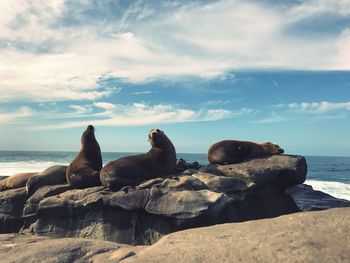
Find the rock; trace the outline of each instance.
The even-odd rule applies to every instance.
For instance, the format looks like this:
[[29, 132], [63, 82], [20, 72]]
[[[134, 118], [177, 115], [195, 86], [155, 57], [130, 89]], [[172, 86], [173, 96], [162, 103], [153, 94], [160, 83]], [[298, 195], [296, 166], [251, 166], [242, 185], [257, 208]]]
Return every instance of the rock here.
[[208, 190], [190, 191], [190, 190], [163, 192], [158, 189], [151, 189], [150, 199], [145, 208], [148, 213], [153, 214], [179, 219], [189, 219], [198, 217], [205, 213], [208, 214], [215, 214], [220, 212], [224, 206], [230, 202], [229, 198], [223, 194], [216, 193]]
[[8, 190], [0, 192], [0, 233], [9, 233], [18, 232], [23, 225], [23, 220], [21, 217], [26, 199], [26, 194], [24, 186], [23, 188], [13, 189]]
[[53, 237], [86, 237], [131, 244], [152, 244], [165, 234], [183, 229], [229, 222], [263, 218], [299, 211], [292, 198], [288, 195], [275, 189], [267, 191], [266, 187], [259, 190], [250, 190], [239, 180], [227, 177], [218, 177], [206, 174], [197, 174], [197, 176], [180, 175], [167, 178], [156, 178], [134, 187], [128, 186], [114, 192], [102, 187], [68, 190], [65, 185], [57, 186], [46, 186], [38, 190], [28, 201], [23, 215], [29, 215], [36, 220], [30, 226], [26, 225], [23, 231]]
[[162, 182], [159, 183], [152, 186], [152, 188], [156, 188], [162, 191], [163, 192], [176, 191], [189, 190], [194, 191], [206, 189], [206, 185], [200, 180], [194, 177], [186, 175], [181, 175], [179, 176], [175, 176], [168, 178], [163, 178]]
[[130, 211], [134, 210], [143, 209], [145, 208], [149, 200], [149, 196], [150, 194], [148, 189], [136, 189], [132, 187], [124, 187], [119, 191], [111, 195], [109, 201], [107, 201], [109, 206], [115, 207], [119, 207]]
[[182, 172], [165, 178], [156, 178], [143, 182], [135, 186], [126, 186], [116, 191], [112, 191], [102, 186], [83, 189], [71, 189], [67, 184], [55, 185], [46, 185], [39, 188], [27, 199], [23, 190], [11, 190], [2, 192], [0, 196], [0, 215], [2, 219], [1, 231], [16, 232], [23, 225], [21, 233], [28, 233], [55, 238], [61, 238], [68, 237], [97, 239], [136, 245], [152, 244], [165, 235], [179, 230], [216, 224], [269, 218], [300, 211], [292, 196], [286, 193], [286, 188], [304, 180], [306, 169], [303, 158], [298, 156], [273, 156], [249, 161], [240, 164], [202, 167], [191, 175]]
[[324, 192], [318, 191], [313, 190], [312, 186], [305, 184], [301, 184], [303, 185], [298, 185], [291, 187], [287, 189], [287, 193], [292, 196], [292, 197], [298, 206], [302, 211], [306, 211], [321, 210], [332, 208], [341, 207], [350, 207], [350, 201], [336, 198]]
[[39, 204], [40, 201], [47, 197], [60, 194], [70, 189], [70, 188], [68, 184], [64, 185], [56, 185], [44, 186], [40, 188], [30, 197], [28, 199], [25, 204], [25, 206], [23, 212], [23, 218], [27, 218], [32, 216], [36, 214]]
[[216, 192], [233, 193], [246, 190], [249, 188], [240, 180], [232, 177], [220, 176], [208, 173], [197, 173], [192, 175], [194, 177], [198, 179], [205, 184], [208, 188], [209, 189]]
[[222, 165], [217, 165], [216, 169], [220, 171], [222, 175], [238, 179], [245, 183], [248, 188], [256, 187], [260, 187], [268, 184], [277, 186], [280, 188], [285, 189], [293, 185], [301, 184], [305, 181], [307, 172], [307, 166], [305, 158], [301, 156], [281, 155], [274, 155], [272, 156], [249, 160], [238, 164]]
[[348, 262], [350, 257], [349, 241], [350, 231], [350, 208], [337, 208], [319, 212], [308, 212], [282, 216], [276, 218], [237, 223], [224, 224], [187, 230], [170, 234], [160, 239], [157, 243], [122, 261], [122, 263], [152, 262], [156, 263], [175, 262], [298, 262]]
[[95, 187], [83, 189], [72, 189], [67, 185], [47, 185], [40, 188], [27, 200], [23, 212], [23, 217], [25, 222], [22, 233], [28, 232], [53, 237], [86, 237], [132, 244], [148, 244], [153, 243], [166, 234], [182, 229], [227, 222], [240, 221], [276, 216], [287, 213], [299, 211], [291, 197], [277, 187], [262, 185], [258, 188], [249, 188], [242, 180], [232, 177], [197, 172], [192, 176], [182, 173], [165, 178], [156, 178], [142, 183], [134, 187], [127, 186], [115, 192], [109, 190], [103, 187]]
[[186, 170], [198, 170], [200, 167], [199, 163], [197, 162], [190, 163], [181, 158], [176, 161], [176, 171], [177, 173], [181, 173], [185, 171]]
[[22, 235], [10, 234], [0, 235], [0, 262], [23, 262], [30, 263], [39, 262], [44, 263], [49, 262], [90, 262], [99, 263], [118, 262], [139, 252], [146, 247], [138, 246], [138, 247], [104, 241], [74, 238], [69, 238], [51, 239], [44, 237]]
[[224, 176], [224, 174], [218, 169], [218, 165], [209, 164], [209, 165], [204, 166], [199, 169], [198, 172], [201, 173], [214, 174], [212, 175]]

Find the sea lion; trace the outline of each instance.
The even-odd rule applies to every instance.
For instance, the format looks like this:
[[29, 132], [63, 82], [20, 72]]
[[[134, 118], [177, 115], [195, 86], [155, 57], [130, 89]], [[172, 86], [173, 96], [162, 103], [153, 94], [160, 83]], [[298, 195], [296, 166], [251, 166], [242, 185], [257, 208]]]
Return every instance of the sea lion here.
[[68, 184], [74, 188], [83, 188], [101, 185], [100, 179], [99, 175], [102, 168], [102, 159], [100, 147], [95, 137], [94, 132], [94, 127], [90, 124], [83, 133], [81, 137], [81, 149], [78, 155], [70, 164], [67, 169], [66, 177]]
[[284, 150], [278, 145], [270, 142], [260, 143], [256, 143], [248, 141], [226, 140], [215, 143], [211, 146], [208, 151], [208, 159], [210, 164], [232, 164], [241, 162], [245, 159], [280, 154], [284, 153]]
[[164, 176], [175, 172], [176, 164], [176, 153], [175, 148], [171, 141], [164, 133], [164, 132], [158, 129], [152, 129], [148, 135], [148, 140], [152, 147], [147, 153], [134, 156], [125, 157], [108, 163], [108, 164], [103, 167], [100, 173], [100, 179], [102, 184], [112, 189], [128, 185], [131, 186], [148, 179]]
[[0, 191], [4, 191], [10, 189], [14, 189], [24, 187], [29, 179], [33, 176], [37, 174], [38, 173], [19, 173], [10, 176], [0, 181]]
[[50, 185], [64, 184], [67, 183], [66, 180], [66, 171], [68, 166], [66, 165], [54, 165], [37, 174], [33, 176], [27, 181], [26, 186], [26, 190], [27, 196], [31, 196], [36, 190], [43, 186]]

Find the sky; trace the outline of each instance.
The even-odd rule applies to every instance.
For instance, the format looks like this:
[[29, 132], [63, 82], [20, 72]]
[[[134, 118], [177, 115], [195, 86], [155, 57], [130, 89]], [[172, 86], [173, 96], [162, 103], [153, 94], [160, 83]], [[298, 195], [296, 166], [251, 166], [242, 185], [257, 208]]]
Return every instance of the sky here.
[[246, 140], [258, 142], [274, 141], [291, 154], [335, 156], [350, 156], [350, 0], [290, 0], [284, 1], [262, 0], [183, 1], [71, 0], [15, 0], [0, 2], [0, 117], [0, 150], [30, 150], [79, 151], [81, 134], [89, 123], [95, 126], [97, 139], [103, 152], [143, 152], [149, 149], [147, 135], [150, 129], [157, 127], [166, 133], [179, 153], [206, 153], [211, 144], [224, 139]]

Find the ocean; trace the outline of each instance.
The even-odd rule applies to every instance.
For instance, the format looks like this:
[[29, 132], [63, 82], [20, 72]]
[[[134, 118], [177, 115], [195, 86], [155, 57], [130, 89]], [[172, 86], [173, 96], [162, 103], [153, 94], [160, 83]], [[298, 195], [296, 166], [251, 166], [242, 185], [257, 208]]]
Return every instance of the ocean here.
[[[306, 156], [308, 167], [307, 179], [305, 183], [311, 185], [315, 190], [319, 190], [330, 194], [333, 196], [344, 199], [350, 200], [350, 157], [336, 157]], [[36, 151], [0, 151], [0, 176], [7, 176], [21, 172], [39, 172], [50, 166], [57, 164], [68, 164], [74, 159], [78, 152], [58, 152]], [[193, 162], [197, 161], [201, 164], [206, 164], [208, 163], [206, 154], [199, 154], [179, 153], [177, 157], [182, 158], [189, 162]], [[137, 154], [138, 153], [118, 153], [106, 152], [102, 154], [104, 163], [105, 164], [113, 160], [126, 156]]]

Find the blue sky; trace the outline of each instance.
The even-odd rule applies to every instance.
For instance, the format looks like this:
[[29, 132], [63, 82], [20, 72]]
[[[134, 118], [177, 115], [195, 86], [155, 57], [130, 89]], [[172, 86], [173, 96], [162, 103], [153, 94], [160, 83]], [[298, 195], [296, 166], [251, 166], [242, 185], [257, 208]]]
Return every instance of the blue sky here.
[[88, 123], [96, 126], [96, 135], [103, 151], [147, 151], [147, 132], [154, 127], [162, 128], [173, 141], [178, 152], [205, 152], [212, 143], [224, 139], [250, 140], [259, 142], [272, 141], [282, 146], [287, 153], [309, 155], [327, 155], [350, 156], [350, 1], [315, 0], [309, 1], [236, 0], [210, 1], [99, 1], [87, 0], [63, 1], [16, 0], [1, 2], [0, 35], [0, 150], [79, 150], [80, 136]]

